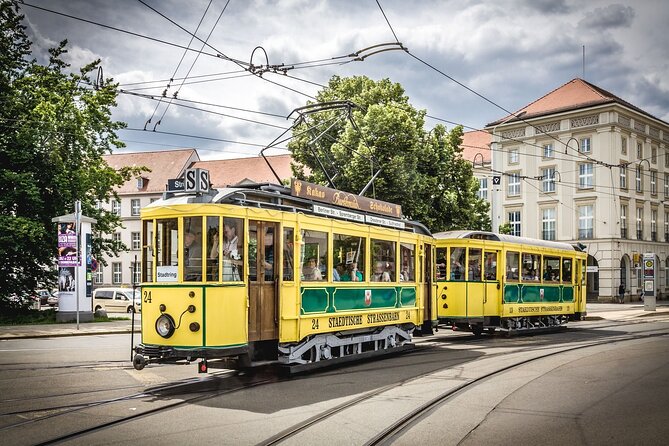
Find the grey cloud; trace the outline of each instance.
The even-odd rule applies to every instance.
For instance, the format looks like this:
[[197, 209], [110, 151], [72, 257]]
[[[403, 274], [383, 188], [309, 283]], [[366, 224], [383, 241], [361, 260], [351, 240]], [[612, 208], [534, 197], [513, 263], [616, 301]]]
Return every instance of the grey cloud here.
[[583, 27], [594, 30], [604, 30], [625, 27], [630, 27], [635, 17], [635, 12], [633, 8], [619, 4], [615, 4], [602, 8], [597, 8], [593, 11], [586, 14], [585, 18], [578, 23]]
[[566, 0], [530, 0], [522, 3], [524, 6], [543, 14], [564, 14], [569, 12], [569, 8], [567, 4]]

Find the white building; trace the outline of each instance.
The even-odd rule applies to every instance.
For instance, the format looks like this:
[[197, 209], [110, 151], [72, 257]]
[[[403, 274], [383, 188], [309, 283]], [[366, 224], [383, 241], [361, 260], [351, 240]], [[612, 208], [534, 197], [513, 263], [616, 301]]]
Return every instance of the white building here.
[[[656, 289], [661, 297], [669, 293], [669, 135], [669, 124], [610, 93], [581, 79], [574, 79], [507, 117], [488, 124], [485, 129], [491, 134], [492, 171], [485, 173], [479, 168], [476, 176], [486, 176], [494, 231], [503, 223], [510, 224], [514, 235], [584, 244], [588, 255], [588, 295], [591, 300], [607, 301], [617, 294], [619, 284], [623, 282], [628, 293], [637, 301], [641, 288], [640, 255], [653, 252], [656, 256]], [[500, 186], [491, 185], [494, 175], [502, 177]]]

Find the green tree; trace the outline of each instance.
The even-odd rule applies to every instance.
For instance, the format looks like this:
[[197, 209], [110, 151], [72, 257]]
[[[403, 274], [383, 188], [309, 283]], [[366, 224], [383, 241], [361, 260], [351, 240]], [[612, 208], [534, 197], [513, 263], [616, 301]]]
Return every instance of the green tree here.
[[488, 204], [477, 197], [478, 183], [474, 177], [471, 163], [462, 158], [462, 127], [456, 127], [449, 132], [440, 124], [426, 134], [424, 127], [425, 110], [415, 110], [401, 86], [386, 79], [375, 81], [363, 76], [344, 78], [335, 76], [317, 96], [318, 102], [349, 101], [357, 105], [352, 110], [351, 119], [336, 120], [341, 110], [327, 110], [307, 116], [295, 129], [289, 147], [294, 157], [293, 172], [297, 178], [321, 184], [327, 184], [327, 177], [319, 166], [324, 165], [330, 177], [337, 173], [335, 180], [336, 188], [358, 194], [371, 179], [373, 172], [381, 171], [367, 194], [378, 199], [400, 204], [406, 217], [423, 222], [434, 232], [456, 229], [489, 229]]
[[[57, 238], [53, 217], [73, 212], [73, 201], [81, 199], [83, 213], [98, 220], [96, 230], [102, 234], [110, 234], [120, 223], [118, 216], [96, 208], [95, 203], [109, 199], [115, 188], [142, 170], [137, 168], [114, 170], [105, 163], [102, 156], [123, 145], [114, 132], [123, 127], [124, 123], [112, 121], [110, 109], [116, 105], [116, 86], [110, 78], [93, 89], [90, 75], [97, 72], [99, 60], [80, 69], [78, 73], [68, 72], [69, 65], [62, 59], [66, 52], [66, 40], [50, 51], [47, 66], [30, 59], [31, 43], [27, 37], [16, 1], [1, 1], [0, 9], [0, 130], [0, 299], [14, 293], [23, 294], [54, 281]], [[97, 236], [94, 240], [94, 254], [117, 252], [125, 246]]]

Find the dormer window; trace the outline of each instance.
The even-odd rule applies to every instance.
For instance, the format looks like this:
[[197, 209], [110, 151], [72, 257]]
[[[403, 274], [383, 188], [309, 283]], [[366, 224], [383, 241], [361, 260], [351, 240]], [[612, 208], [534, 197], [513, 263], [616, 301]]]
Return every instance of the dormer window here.
[[136, 186], [138, 190], [140, 190], [144, 187], [145, 183], [145, 178], [143, 177], [138, 177], [137, 179]]

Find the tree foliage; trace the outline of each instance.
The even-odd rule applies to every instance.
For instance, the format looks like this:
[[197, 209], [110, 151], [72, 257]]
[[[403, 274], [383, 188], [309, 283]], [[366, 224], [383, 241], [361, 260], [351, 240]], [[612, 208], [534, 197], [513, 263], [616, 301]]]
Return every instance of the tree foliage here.
[[[337, 119], [343, 112], [336, 110], [327, 110], [307, 116], [295, 129], [289, 147], [294, 157], [293, 172], [297, 178], [321, 184], [328, 184], [328, 176], [335, 177], [335, 188], [355, 193], [362, 191], [374, 172], [381, 171], [366, 195], [402, 205], [405, 216], [423, 223], [434, 232], [456, 229], [489, 229], [488, 203], [476, 196], [478, 182], [473, 176], [472, 163], [462, 158], [462, 127], [456, 127], [449, 132], [444, 126], [438, 125], [428, 132], [424, 130], [425, 111], [414, 109], [401, 86], [386, 79], [375, 81], [363, 76], [344, 78], [335, 76], [317, 96], [318, 103], [333, 101], [352, 101], [355, 105], [349, 119]], [[323, 174], [322, 164], [329, 175]]]
[[[122, 184], [142, 169], [132, 168], [116, 171], [105, 163], [102, 156], [123, 145], [114, 133], [125, 124], [111, 120], [111, 108], [116, 105], [116, 85], [109, 79], [94, 88], [90, 76], [97, 73], [99, 61], [95, 61], [73, 74], [62, 57], [66, 55], [66, 40], [49, 50], [49, 63], [43, 66], [30, 58], [31, 46], [16, 3], [2, 0], [0, 4], [0, 269], [0, 297], [31, 292], [37, 285], [44, 286], [53, 281], [57, 242], [56, 227], [51, 218], [73, 212], [73, 201], [81, 199], [83, 214], [97, 219], [96, 231], [109, 234], [121, 223], [119, 217], [96, 207], [96, 202], [108, 200], [116, 187]], [[124, 246], [97, 236], [94, 240], [94, 254], [118, 252]]]

